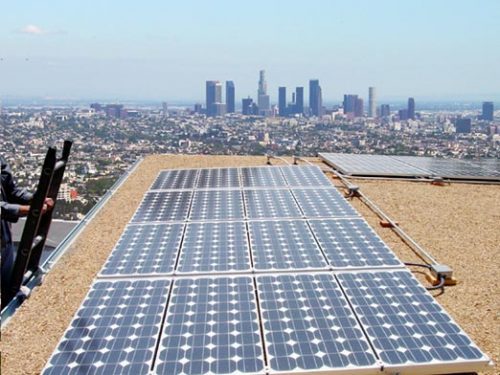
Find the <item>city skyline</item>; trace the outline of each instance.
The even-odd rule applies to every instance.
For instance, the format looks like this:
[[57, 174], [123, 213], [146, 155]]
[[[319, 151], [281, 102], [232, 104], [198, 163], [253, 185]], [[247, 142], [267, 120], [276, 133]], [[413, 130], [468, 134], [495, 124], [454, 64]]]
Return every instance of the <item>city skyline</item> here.
[[491, 0], [483, 1], [478, 4], [466, 1], [378, 2], [362, 1], [355, 7], [348, 3], [337, 1], [316, 1], [311, 14], [304, 14], [298, 1], [257, 2], [250, 4], [221, 1], [209, 4], [200, 1], [168, 2], [151, 1], [147, 7], [131, 1], [87, 2], [83, 5], [56, 0], [49, 2], [32, 1], [5, 3], [0, 22], [0, 81], [0, 98], [17, 97], [48, 97], [66, 99], [93, 98], [143, 100], [200, 101], [205, 94], [198, 84], [217, 76], [221, 81], [234, 80], [240, 97], [255, 96], [255, 72], [263, 68], [267, 74], [268, 91], [275, 102], [279, 86], [306, 86], [309, 79], [318, 78], [321, 83], [323, 101], [339, 101], [345, 92], [365, 93], [367, 86], [378, 87], [377, 100], [403, 99], [410, 94], [421, 100], [500, 100], [500, 94], [500, 42], [497, 37], [500, 33], [500, 2]]

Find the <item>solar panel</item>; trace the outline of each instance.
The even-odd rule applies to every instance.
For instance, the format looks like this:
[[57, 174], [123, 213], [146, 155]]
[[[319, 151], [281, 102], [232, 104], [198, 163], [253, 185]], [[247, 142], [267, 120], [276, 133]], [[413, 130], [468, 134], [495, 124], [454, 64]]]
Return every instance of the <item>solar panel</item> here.
[[161, 221], [182, 221], [187, 219], [192, 196], [194, 194], [190, 191], [168, 191], [166, 192], [147, 192], [144, 198], [131, 221], [133, 223]]
[[192, 223], [187, 225], [178, 267], [178, 271], [184, 273], [209, 272], [228, 272], [249, 271], [251, 268], [249, 254], [249, 248], [245, 223], [241, 222], [219, 222], [215, 223]]
[[255, 270], [305, 269], [324, 269], [328, 266], [306, 222], [301, 220], [289, 220], [287, 221], [261, 221], [249, 222], [249, 235]]
[[489, 361], [435, 300], [408, 271], [340, 273], [338, 279], [379, 357], [384, 363], [384, 368], [393, 372], [405, 371], [415, 373], [423, 367], [428, 374], [437, 373], [468, 372], [478, 370]]
[[301, 209], [305, 216], [309, 218], [320, 217], [355, 217], [359, 216], [355, 209], [348, 202], [335, 188], [320, 188], [316, 189], [292, 189], [293, 194], [297, 200]]
[[165, 190], [186, 189], [190, 189], [194, 188], [198, 171], [194, 169], [187, 170], [168, 170], [160, 172], [160, 173], [154, 182], [151, 188], [152, 190], [160, 189]]
[[303, 217], [290, 191], [288, 190], [244, 190], [244, 197], [247, 213], [247, 217], [251, 219], [268, 218], [294, 218]]
[[282, 175], [281, 171], [279, 167], [269, 167], [255, 167], [241, 168], [241, 172], [242, 180], [243, 187], [283, 187], [287, 186], [286, 182]]
[[295, 187], [312, 186], [316, 187], [321, 186], [331, 186], [331, 183], [322, 171], [318, 166], [311, 166], [284, 166], [280, 167], [287, 183], [290, 186]]
[[302, 374], [320, 372], [324, 374], [335, 373], [342, 370], [349, 374], [359, 372], [364, 373], [371, 368], [370, 373], [380, 373], [380, 366], [337, 283], [331, 274], [318, 273], [294, 275], [287, 274], [257, 277], [258, 292], [261, 308], [264, 336], [270, 373], [298, 373]]
[[121, 281], [99, 281], [95, 282], [47, 364], [43, 372], [43, 375], [62, 374], [147, 374], [151, 367], [165, 307], [169, 285], [169, 280], [143, 280]]
[[203, 191], [199, 190], [194, 193], [193, 202], [190, 217], [191, 220], [219, 220], [240, 219], [244, 219], [244, 211], [242, 194], [240, 190], [213, 190]]
[[319, 220], [314, 220], [308, 221], [314, 234], [330, 263], [335, 268], [359, 268], [402, 267], [403, 265], [396, 256], [386, 245], [381, 239], [369, 226], [364, 219], [356, 218], [357, 219]]
[[190, 375], [213, 374], [246, 374], [264, 373], [264, 361], [253, 282], [251, 277], [222, 277], [218, 278], [176, 279], [171, 295], [154, 372], [158, 374], [183, 374]]
[[134, 275], [163, 274], [171, 274], [174, 270], [176, 258], [179, 250], [183, 232], [184, 224], [147, 224], [143, 225], [128, 225], [119, 240], [102, 269], [100, 275], [105, 276]]
[[203, 189], [204, 188], [237, 188], [240, 186], [239, 179], [238, 168], [216, 168], [212, 169], [201, 169], [197, 183], [197, 188]]

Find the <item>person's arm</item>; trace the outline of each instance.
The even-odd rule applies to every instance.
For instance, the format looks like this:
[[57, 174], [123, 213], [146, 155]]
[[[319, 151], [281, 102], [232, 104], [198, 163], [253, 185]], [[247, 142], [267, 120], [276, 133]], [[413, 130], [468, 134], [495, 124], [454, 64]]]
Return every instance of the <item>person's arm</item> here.
[[4, 193], [7, 195], [6, 200], [10, 203], [15, 203], [19, 204], [24, 205], [30, 204], [33, 198], [33, 194], [24, 189], [17, 187], [14, 181], [10, 167], [2, 156], [1, 165], [1, 173], [2, 185]]
[[29, 212], [30, 206], [10, 203], [5, 202], [1, 200], [0, 206], [1, 204], [1, 217], [5, 220], [11, 222], [17, 222], [19, 217], [27, 216]]

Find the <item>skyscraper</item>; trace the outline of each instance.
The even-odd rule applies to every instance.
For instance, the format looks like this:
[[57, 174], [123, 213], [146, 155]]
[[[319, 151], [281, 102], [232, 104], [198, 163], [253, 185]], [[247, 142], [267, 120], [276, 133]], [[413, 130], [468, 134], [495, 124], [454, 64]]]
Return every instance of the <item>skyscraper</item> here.
[[242, 99], [242, 114], [245, 115], [251, 115], [253, 114], [252, 111], [253, 100], [250, 97]]
[[408, 119], [410, 119], [414, 120], [415, 118], [415, 102], [414, 98], [410, 97], [408, 100], [408, 106], [407, 111]]
[[286, 116], [287, 114], [287, 106], [286, 91], [286, 87], [279, 87], [278, 103], [279, 115], [282, 116]]
[[299, 114], [303, 114], [304, 112], [304, 88], [302, 87], [296, 87], [295, 98], [295, 100], [294, 113]]
[[376, 118], [376, 91], [375, 87], [369, 87], [369, 100], [368, 113], [368, 117], [374, 118], [375, 116]]
[[343, 105], [344, 111], [345, 114], [354, 113], [355, 111], [356, 102], [358, 98], [358, 95], [349, 94], [345, 94], [344, 97]]
[[482, 117], [481, 115], [482, 120], [489, 121], [493, 121], [494, 115], [494, 106], [493, 102], [489, 101], [490, 102], [483, 102], [482, 107]]
[[259, 113], [264, 116], [268, 115], [270, 111], [270, 102], [269, 95], [267, 95], [267, 83], [265, 79], [265, 71], [261, 70], [259, 75], [258, 90], [258, 103]]
[[390, 108], [389, 104], [382, 104], [380, 108], [380, 117], [386, 117], [390, 116]]
[[471, 133], [472, 127], [472, 123], [470, 118], [457, 118], [455, 121], [456, 134], [457, 133], [467, 134]]
[[355, 117], [363, 117], [364, 115], [364, 102], [362, 98], [356, 98], [354, 112]]
[[217, 116], [217, 105], [215, 104], [219, 104], [223, 101], [221, 99], [222, 97], [222, 84], [218, 81], [206, 81], [206, 110], [207, 116]]
[[234, 82], [232, 81], [226, 81], [226, 94], [225, 92], [226, 98], [226, 112], [229, 113], [234, 113], [235, 111], [235, 89]]
[[315, 79], [309, 81], [309, 106], [311, 115], [316, 116], [322, 116], [322, 93], [321, 88], [319, 84], [319, 80]]

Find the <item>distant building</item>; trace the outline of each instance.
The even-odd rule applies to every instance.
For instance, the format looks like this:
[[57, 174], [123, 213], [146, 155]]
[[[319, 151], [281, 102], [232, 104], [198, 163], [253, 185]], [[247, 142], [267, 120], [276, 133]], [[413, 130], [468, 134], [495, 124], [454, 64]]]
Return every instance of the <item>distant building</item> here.
[[493, 102], [489, 101], [490, 102], [483, 102], [482, 107], [482, 117], [481, 115], [482, 120], [489, 121], [493, 121], [494, 117], [494, 106]]
[[344, 111], [345, 114], [354, 113], [355, 111], [356, 102], [358, 98], [358, 95], [349, 94], [345, 94], [344, 97], [343, 105]]
[[471, 119], [467, 118], [457, 118], [455, 121], [455, 125], [456, 133], [468, 134], [471, 133], [472, 128], [471, 123], [472, 123]]
[[355, 103], [354, 114], [355, 117], [363, 117], [364, 115], [364, 102], [362, 98], [357, 98]]
[[294, 113], [297, 114], [303, 114], [304, 112], [304, 88], [302, 87], [296, 87], [294, 104]]
[[215, 112], [215, 116], [222, 116], [226, 114], [226, 104], [224, 103], [216, 103], [214, 104]]
[[315, 79], [309, 81], [309, 107], [311, 115], [316, 116], [322, 116], [323, 112], [322, 101], [322, 93], [321, 88], [319, 84], [319, 80]]
[[286, 91], [286, 87], [279, 87], [278, 98], [278, 106], [279, 116], [285, 116], [288, 114], [287, 111], [287, 104]]
[[268, 94], [267, 96], [267, 83], [265, 79], [265, 71], [261, 69], [259, 73], [258, 92], [258, 96], [257, 100], [258, 102], [259, 114], [263, 116], [268, 116], [270, 112], [270, 99]]
[[197, 113], [203, 113], [203, 111], [202, 104], [198, 103], [194, 105], [194, 112]]
[[380, 117], [389, 117], [390, 115], [390, 105], [388, 104], [382, 104], [380, 107]]
[[398, 114], [399, 118], [401, 121], [408, 120], [409, 116], [408, 115], [408, 109], [402, 109], [398, 111]]
[[375, 118], [376, 116], [376, 91], [375, 87], [369, 87], [369, 94], [368, 113], [368, 117]]
[[104, 109], [107, 116], [110, 117], [119, 118], [122, 116], [123, 106], [124, 105], [116, 104], [108, 104], [110, 105], [106, 105]]
[[90, 106], [91, 109], [94, 109], [95, 112], [99, 112], [103, 111], [103, 108], [101, 104], [99, 103], [92, 103]]
[[226, 81], [226, 94], [225, 92], [226, 98], [226, 109], [227, 113], [234, 113], [235, 111], [235, 89], [234, 82], [232, 81]]
[[249, 96], [248, 98], [246, 98], [242, 99], [242, 114], [245, 115], [253, 115], [252, 111], [253, 101]]
[[217, 108], [216, 104], [221, 103], [222, 93], [222, 87], [220, 81], [206, 81], [206, 112], [207, 116], [217, 116]]
[[414, 98], [410, 97], [408, 100], [407, 115], [409, 120], [410, 119], [415, 120], [415, 102]]

